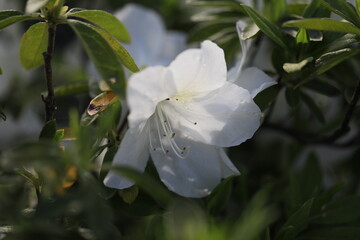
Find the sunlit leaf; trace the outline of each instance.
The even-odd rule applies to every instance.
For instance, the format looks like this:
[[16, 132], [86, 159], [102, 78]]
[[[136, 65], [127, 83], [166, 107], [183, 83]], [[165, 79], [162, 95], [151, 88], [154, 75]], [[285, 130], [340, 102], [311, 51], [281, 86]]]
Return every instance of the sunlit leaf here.
[[23, 36], [21, 40], [20, 47], [20, 59], [21, 63], [25, 69], [30, 70], [36, 68], [44, 64], [43, 53], [47, 50], [48, 36], [48, 23], [43, 22], [32, 25]]
[[73, 13], [68, 14], [68, 17], [74, 17], [78, 18], [83, 19], [103, 29], [113, 36], [118, 40], [125, 43], [130, 43], [131, 39], [130, 40], [130, 35], [123, 23], [118, 19], [114, 16], [104, 11], [96, 10], [82, 10], [84, 11], [80, 11]]
[[97, 96], [92, 100], [91, 101], [87, 109], [87, 113], [91, 116], [92, 116], [101, 112], [107, 109], [108, 106], [118, 100], [118, 99], [114, 93], [110, 91], [107, 91], [102, 93]]

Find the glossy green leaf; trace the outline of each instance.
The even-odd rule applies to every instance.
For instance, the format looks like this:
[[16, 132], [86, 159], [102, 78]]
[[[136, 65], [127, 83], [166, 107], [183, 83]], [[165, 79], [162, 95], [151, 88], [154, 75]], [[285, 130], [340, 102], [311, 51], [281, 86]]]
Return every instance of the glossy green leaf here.
[[288, 45], [286, 42], [286, 36], [278, 26], [271, 22], [267, 19], [260, 13], [256, 10], [246, 5], [241, 5], [245, 11], [248, 15], [260, 29], [264, 34], [265, 34], [277, 44], [284, 49], [288, 49]]
[[28, 0], [26, 4], [26, 8], [25, 8], [26, 13], [31, 13], [35, 12], [44, 6], [50, 1], [48, 0]]
[[[98, 31], [93, 25], [76, 20], [68, 20], [69, 24], [75, 32], [80, 39], [86, 52], [90, 58], [94, 63], [97, 69], [112, 90], [120, 96], [123, 97], [125, 94], [125, 86], [126, 84], [124, 75], [120, 61], [117, 55], [107, 41]], [[111, 82], [111, 79], [116, 80]]]
[[337, 20], [328, 18], [315, 18], [311, 19], [294, 20], [283, 23], [283, 26], [288, 27], [295, 27], [309, 29], [316, 30], [329, 31], [347, 33], [351, 33], [355, 34], [360, 35], [360, 29], [354, 25], [350, 23]]
[[298, 211], [297, 211], [289, 217], [289, 218], [282, 227], [275, 239], [276, 240], [282, 239], [283, 240], [288, 240], [295, 239], [296, 236], [301, 232], [306, 229], [309, 223], [310, 213], [311, 208], [313, 203], [313, 199], [310, 199], [301, 206]]
[[98, 10], [82, 10], [84, 11], [80, 11], [73, 13], [67, 15], [70, 17], [74, 17], [82, 19], [87, 21], [103, 29], [118, 40], [125, 43], [130, 43], [131, 39], [130, 35], [123, 23], [118, 19], [114, 16], [107, 12]]
[[47, 50], [48, 36], [48, 23], [43, 22], [32, 25], [23, 36], [21, 40], [20, 47], [20, 59], [21, 63], [25, 69], [30, 70], [36, 68], [44, 64], [43, 53]]

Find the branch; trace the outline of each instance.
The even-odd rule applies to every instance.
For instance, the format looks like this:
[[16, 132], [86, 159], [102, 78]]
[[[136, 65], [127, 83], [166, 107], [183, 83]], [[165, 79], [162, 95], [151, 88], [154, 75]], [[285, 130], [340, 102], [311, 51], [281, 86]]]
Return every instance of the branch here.
[[327, 136], [320, 136], [320, 137], [316, 134], [302, 131], [267, 122], [264, 122], [263, 127], [275, 130], [283, 133], [293, 138], [299, 142], [305, 144], [326, 144], [335, 146], [340, 147], [346, 147], [350, 146], [354, 143], [360, 141], [360, 137], [356, 137], [347, 142], [342, 144], [340, 143], [334, 143], [339, 139], [350, 131], [350, 127], [349, 124], [353, 115], [355, 109], [360, 96], [360, 81], [359, 81], [351, 101], [341, 125], [340, 128], [335, 131], [331, 135]]
[[45, 106], [46, 122], [50, 121], [50, 120], [54, 119], [54, 113], [56, 109], [55, 102], [54, 86], [53, 85], [52, 67], [51, 60], [52, 62], [52, 57], [54, 50], [54, 49], [56, 26], [55, 24], [49, 23], [48, 34], [48, 42], [47, 51], [43, 53], [45, 69], [45, 73], [47, 88], [47, 93], [46, 97], [42, 96], [43, 102], [44, 100]]

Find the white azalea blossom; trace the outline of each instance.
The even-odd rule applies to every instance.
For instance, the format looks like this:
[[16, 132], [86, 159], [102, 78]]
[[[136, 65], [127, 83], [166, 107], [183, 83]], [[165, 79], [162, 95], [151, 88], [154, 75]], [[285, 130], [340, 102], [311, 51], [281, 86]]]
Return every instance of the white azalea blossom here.
[[[221, 179], [231, 175], [239, 174], [239, 172], [226, 155], [221, 147], [235, 146], [251, 138], [260, 125], [260, 109], [253, 101], [253, 97], [256, 93], [257, 89], [245, 89], [227, 81], [227, 71], [223, 50], [211, 41], [204, 41], [201, 45], [201, 49], [190, 49], [183, 52], [167, 67], [158, 66], [149, 67], [142, 71], [133, 75], [129, 80], [127, 92], [127, 97], [130, 114], [128, 118], [129, 128], [114, 159], [113, 165], [131, 167], [143, 172], [150, 154], [162, 181], [170, 190], [187, 197], [200, 197], [208, 195]], [[106, 186], [121, 189], [132, 186], [133, 182], [110, 171], [104, 181]]]

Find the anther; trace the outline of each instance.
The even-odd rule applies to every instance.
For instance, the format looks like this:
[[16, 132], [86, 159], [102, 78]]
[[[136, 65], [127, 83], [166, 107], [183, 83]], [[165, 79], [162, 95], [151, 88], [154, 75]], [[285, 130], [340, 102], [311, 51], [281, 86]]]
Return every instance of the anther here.
[[165, 100], [170, 100], [170, 98], [166, 98]]
[[197, 125], [197, 122], [194, 122], [194, 125]]
[[175, 100], [178, 101], [180, 99], [176, 98]]
[[164, 134], [163, 134], [164, 137], [168, 135]]

